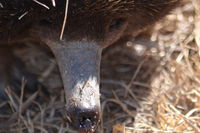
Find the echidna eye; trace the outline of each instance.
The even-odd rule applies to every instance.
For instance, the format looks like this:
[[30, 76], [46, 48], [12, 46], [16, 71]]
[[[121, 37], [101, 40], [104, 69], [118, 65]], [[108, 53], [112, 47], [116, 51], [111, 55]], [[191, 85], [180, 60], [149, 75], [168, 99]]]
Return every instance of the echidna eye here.
[[109, 27], [109, 31], [111, 32], [118, 29], [119, 28], [120, 28], [125, 21], [123, 18], [116, 18], [118, 19], [113, 19], [110, 24]]
[[51, 25], [53, 21], [50, 19], [43, 19], [39, 21], [39, 24], [45, 26]]

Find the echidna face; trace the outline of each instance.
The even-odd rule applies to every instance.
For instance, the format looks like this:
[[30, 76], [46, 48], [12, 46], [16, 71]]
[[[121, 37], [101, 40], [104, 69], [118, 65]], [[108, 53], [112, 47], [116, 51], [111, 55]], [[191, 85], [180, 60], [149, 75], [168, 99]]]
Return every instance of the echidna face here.
[[[86, 41], [90, 42], [94, 42], [101, 47], [104, 48], [118, 40], [123, 34], [126, 29], [128, 25], [128, 20], [126, 17], [122, 16], [114, 16], [98, 14], [91, 15], [85, 14], [72, 15], [68, 14], [66, 25], [62, 39], [68, 42], [79, 41], [83, 40]], [[60, 35], [61, 33], [61, 29], [63, 22], [63, 14], [59, 16], [55, 15], [56, 17], [54, 18], [50, 17], [46, 17], [40, 20], [34, 29], [32, 29], [34, 34], [36, 35], [40, 34], [41, 41], [42, 40], [48, 40], [50, 41], [59, 40]]]
[[63, 40], [59, 40], [60, 31], [56, 30], [59, 23], [55, 23], [48, 20], [42, 19], [38, 24], [39, 28], [36, 30], [41, 30], [37, 33], [41, 34], [40, 39], [44, 41], [52, 50], [57, 60], [60, 70], [65, 90], [66, 100], [66, 108], [67, 116], [69, 120], [80, 132], [87, 133], [94, 132], [100, 120], [100, 99], [99, 86], [100, 80], [99, 76], [100, 68], [101, 52], [103, 48], [116, 41], [123, 33], [127, 26], [127, 22], [125, 18], [121, 17], [108, 17], [100, 15], [92, 16], [82, 16], [84, 15], [70, 17], [70, 14], [67, 20], [67, 24], [64, 33]]

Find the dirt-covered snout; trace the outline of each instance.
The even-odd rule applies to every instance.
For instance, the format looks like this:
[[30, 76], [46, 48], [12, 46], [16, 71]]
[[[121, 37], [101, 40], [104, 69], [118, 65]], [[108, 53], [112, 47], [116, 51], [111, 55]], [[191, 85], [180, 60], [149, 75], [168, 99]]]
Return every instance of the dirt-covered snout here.
[[87, 132], [95, 130], [99, 122], [100, 114], [100, 104], [99, 81], [100, 64], [101, 56], [101, 48], [94, 43], [85, 42], [73, 42], [65, 44], [67, 42], [63, 42], [63, 44], [51, 44], [51, 48], [57, 60], [62, 78], [65, 90], [66, 104], [65, 108], [70, 122], [78, 129], [83, 132]]

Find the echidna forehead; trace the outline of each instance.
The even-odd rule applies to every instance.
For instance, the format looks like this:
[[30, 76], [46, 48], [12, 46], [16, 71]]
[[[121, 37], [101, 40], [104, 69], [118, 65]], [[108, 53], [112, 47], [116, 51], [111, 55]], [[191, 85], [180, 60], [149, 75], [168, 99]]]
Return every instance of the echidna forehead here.
[[115, 13], [115, 14], [120, 12], [124, 12], [129, 10], [134, 9], [134, 0], [73, 0], [72, 2], [71, 0], [70, 8], [71, 6], [73, 11], [74, 9], [75, 14], [82, 14], [90, 12], [90, 14], [100, 13], [105, 14], [103, 13], [109, 12], [109, 14]]
[[[139, 28], [148, 25], [152, 24], [164, 16], [172, 10], [180, 0], [69, 0], [68, 17], [68, 21], [71, 21], [71, 26], [79, 25], [86, 24], [90, 21], [90, 23], [95, 23], [98, 25], [102, 24], [102, 28], [105, 22], [109, 23], [110, 19], [123, 17], [127, 20], [133, 25]], [[18, 32], [18, 30], [29, 28], [36, 23], [44, 19], [48, 20], [53, 21], [56, 26], [62, 24], [65, 10], [66, 6], [66, 0], [0, 0], [0, 39], [2, 35], [6, 33], [10, 35], [10, 31], [14, 32], [14, 31]], [[52, 1], [55, 1], [55, 5], [52, 4]], [[17, 30], [12, 30], [12, 28], [15, 29]], [[81, 22], [81, 24], [78, 23]]]
[[90, 15], [92, 13], [106, 13], [106, 12], [110, 14], [114, 13], [115, 14], [122, 13], [126, 13], [126, 15], [131, 14], [131, 12], [135, 11], [138, 12], [150, 11], [151, 12], [160, 12], [158, 11], [163, 9], [162, 8], [173, 5], [179, 1], [180, 0], [71, 0], [70, 3], [71, 3], [70, 6], [73, 7], [75, 13], [88, 13], [89, 11]]
[[[68, 0], [69, 2], [69, 13], [71, 13], [71, 15], [84, 14], [90, 15], [94, 14], [99, 13], [103, 15], [108, 15], [126, 13], [126, 15], [130, 15], [134, 12], [141, 13], [146, 13], [150, 12], [150, 14], [155, 14], [155, 12], [158, 12], [169, 6], [171, 6], [178, 2], [180, 0]], [[22, 14], [27, 11], [32, 10], [41, 10], [45, 8], [41, 6], [40, 7], [38, 3], [37, 2], [41, 3], [46, 6], [50, 9], [49, 12], [52, 8], [55, 12], [55, 9], [59, 12], [64, 12], [66, 0], [55, 0], [55, 2], [56, 3], [55, 7], [52, 5], [52, 1], [54, 1], [54, 0], [5, 0], [1, 0], [0, 2], [2, 6], [0, 9], [2, 8], [5, 12], [6, 13], [2, 13], [2, 11], [0, 11], [1, 14], [5, 15], [11, 15]], [[14, 13], [11, 12], [13, 11]]]

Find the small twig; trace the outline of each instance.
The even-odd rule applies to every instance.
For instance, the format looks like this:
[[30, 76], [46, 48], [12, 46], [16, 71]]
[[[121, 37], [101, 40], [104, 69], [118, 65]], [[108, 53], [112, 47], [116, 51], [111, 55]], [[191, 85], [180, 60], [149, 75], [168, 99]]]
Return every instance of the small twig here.
[[[9, 120], [3, 123], [0, 123], [0, 129], [10, 129], [10, 128], [15, 120], [16, 120], [19, 112], [14, 112], [16, 113], [13, 113]], [[25, 101], [22, 107], [21, 108], [21, 112], [22, 114], [25, 110], [25, 109], [29, 108], [27, 107], [31, 105], [31, 104], [38, 95], [39, 92], [36, 92], [31, 96], [30, 97], [26, 102]]]
[[127, 104], [122, 103], [120, 100], [114, 99], [109, 99], [106, 101], [115, 103], [119, 105], [120, 105], [120, 106], [124, 112], [126, 112], [130, 117], [135, 118], [136, 112], [133, 112], [128, 109], [126, 105]]
[[44, 70], [46, 71], [44, 71], [39, 79], [40, 82], [43, 82], [52, 72], [56, 66], [56, 64], [53, 60], [48, 67], [46, 67], [48, 68]]
[[21, 126], [20, 121], [21, 123], [21, 118], [20, 120], [22, 113], [23, 100], [24, 94], [24, 90], [26, 83], [26, 81], [23, 77], [22, 80], [21, 91], [19, 103], [19, 106], [18, 110], [19, 108], [18, 113], [19, 111], [18, 116], [18, 124], [20, 128], [20, 133], [22, 133]]
[[6, 92], [8, 97], [10, 101], [9, 104], [10, 102], [11, 107], [13, 107], [12, 110], [14, 107], [14, 110], [18, 110], [18, 106], [15, 99], [14, 100], [14, 95], [13, 97], [12, 92], [10, 88], [9, 87], [4, 91]]
[[147, 59], [146, 57], [138, 66], [135, 73], [133, 75], [128, 85], [128, 88], [130, 88], [132, 84], [132, 83], [135, 79], [140, 71], [143, 65]]

